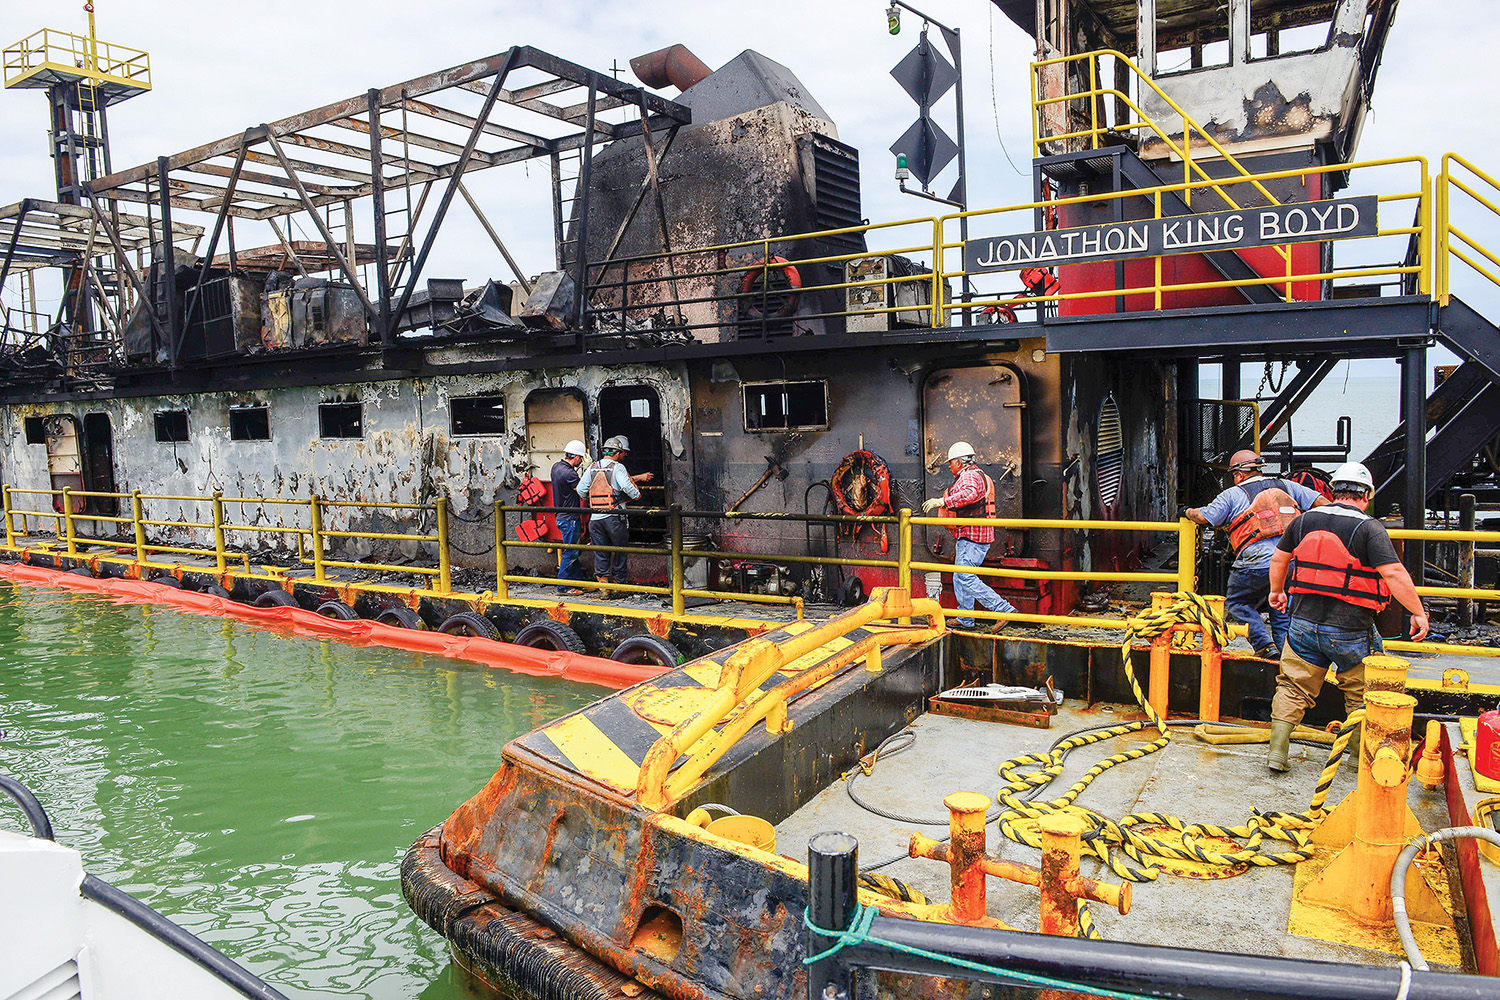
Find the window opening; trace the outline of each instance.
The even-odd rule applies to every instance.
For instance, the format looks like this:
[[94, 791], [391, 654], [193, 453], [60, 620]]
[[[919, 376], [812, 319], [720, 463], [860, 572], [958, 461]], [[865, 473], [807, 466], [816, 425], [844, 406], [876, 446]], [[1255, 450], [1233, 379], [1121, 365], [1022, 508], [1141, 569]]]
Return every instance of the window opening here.
[[229, 411], [229, 426], [231, 439], [241, 441], [270, 440], [269, 415], [269, 406], [257, 406], [231, 407]]
[[504, 401], [502, 396], [494, 395], [455, 397], [450, 400], [450, 432], [456, 436], [502, 435], [506, 431]]
[[744, 401], [744, 425], [747, 431], [820, 430], [828, 428], [828, 400], [826, 379], [794, 382], [749, 383], [742, 386]]
[[154, 415], [156, 441], [166, 443], [185, 442], [189, 440], [188, 419], [188, 414], [186, 410], [172, 410], [168, 411], [158, 411]]
[[24, 431], [26, 444], [41, 445], [46, 444], [46, 439], [44, 423], [44, 418], [37, 416], [24, 418]]
[[362, 411], [362, 402], [328, 402], [319, 405], [319, 420], [320, 438], [357, 439], [363, 437]]

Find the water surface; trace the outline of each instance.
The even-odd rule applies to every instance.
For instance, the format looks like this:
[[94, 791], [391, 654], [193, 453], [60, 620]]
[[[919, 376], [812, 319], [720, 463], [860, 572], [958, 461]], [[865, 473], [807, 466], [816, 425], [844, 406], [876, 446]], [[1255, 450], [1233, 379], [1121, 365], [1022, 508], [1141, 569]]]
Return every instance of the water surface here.
[[[81, 850], [87, 870], [140, 897], [293, 997], [452, 998], [471, 995], [449, 966], [442, 940], [410, 913], [399, 894], [399, 859], [408, 845], [481, 787], [494, 771], [506, 740], [606, 693], [597, 687], [519, 675], [441, 657], [276, 634], [255, 626], [97, 595], [0, 583], [0, 767], [31, 786], [50, 812], [58, 841]], [[0, 801], [0, 827], [22, 829], [20, 813]]]

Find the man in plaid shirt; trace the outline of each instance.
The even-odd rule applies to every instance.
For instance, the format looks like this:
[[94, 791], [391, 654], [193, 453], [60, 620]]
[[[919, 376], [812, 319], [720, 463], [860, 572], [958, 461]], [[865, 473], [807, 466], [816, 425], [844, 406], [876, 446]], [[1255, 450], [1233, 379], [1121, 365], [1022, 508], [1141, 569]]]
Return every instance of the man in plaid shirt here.
[[[994, 517], [992, 480], [978, 468], [974, 449], [966, 442], [956, 442], [948, 451], [948, 466], [956, 481], [941, 497], [924, 501], [923, 512], [930, 512], [939, 507], [945, 508], [959, 518]], [[977, 602], [989, 611], [1004, 613], [1016, 612], [1016, 608], [998, 594], [975, 574], [954, 572], [953, 580], [955, 597], [961, 611], [972, 611]], [[955, 563], [960, 566], [981, 566], [994, 539], [993, 525], [949, 527], [955, 538]], [[957, 617], [956, 624], [964, 629], [977, 630], [974, 618]], [[984, 630], [991, 631], [1003, 628], [1004, 622], [988, 623]]]

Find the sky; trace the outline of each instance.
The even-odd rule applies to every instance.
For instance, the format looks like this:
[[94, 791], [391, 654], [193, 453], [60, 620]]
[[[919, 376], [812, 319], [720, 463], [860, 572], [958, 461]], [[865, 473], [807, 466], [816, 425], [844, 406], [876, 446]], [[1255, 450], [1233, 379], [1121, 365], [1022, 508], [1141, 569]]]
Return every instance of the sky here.
[[[115, 168], [141, 163], [266, 122], [525, 43], [594, 68], [627, 67], [629, 58], [678, 41], [715, 68], [750, 47], [791, 68], [837, 124], [842, 141], [860, 148], [865, 213], [873, 221], [934, 215], [944, 208], [898, 193], [889, 146], [915, 118], [916, 107], [887, 73], [919, 40], [920, 19], [906, 12], [898, 37], [886, 33], [885, 0], [818, 0], [762, 8], [713, 0], [552, 0], [545, 2], [450, 0], [398, 3], [387, 0], [278, 0], [221, 4], [167, 0], [96, 0], [99, 38], [149, 50], [154, 90], [111, 109], [110, 124]], [[1500, 49], [1493, 0], [1403, 0], [1385, 54], [1358, 156], [1365, 159], [1419, 153], [1436, 162], [1443, 152], [1454, 148], [1478, 164], [1500, 164], [1500, 131], [1480, 93], [1459, 97], [1454, 85], [1472, 80]], [[913, 5], [962, 32], [971, 206], [1028, 202], [1030, 143], [1028, 68], [1035, 42], [984, 0], [920, 0]], [[476, 174], [469, 185], [525, 270], [534, 273], [553, 266], [544, 160], [530, 168], [504, 167]], [[0, 205], [54, 192], [46, 139], [47, 111], [41, 91], [0, 92]], [[460, 204], [425, 274], [478, 280], [505, 272], [481, 230]], [[0, 5], [0, 43], [8, 44], [45, 26], [82, 33], [87, 27], [81, 1], [8, 0]], [[953, 134], [951, 95], [935, 109], [938, 123]], [[946, 194], [955, 179], [952, 166], [932, 186]], [[304, 218], [299, 236], [314, 235]]]

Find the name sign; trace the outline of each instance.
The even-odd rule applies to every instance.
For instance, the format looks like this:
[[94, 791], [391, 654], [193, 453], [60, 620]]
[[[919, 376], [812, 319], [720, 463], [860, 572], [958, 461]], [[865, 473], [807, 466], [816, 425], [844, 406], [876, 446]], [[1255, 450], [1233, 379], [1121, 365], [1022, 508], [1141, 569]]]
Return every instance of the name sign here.
[[968, 240], [964, 260], [970, 273], [1019, 269], [1029, 267], [1210, 252], [1251, 247], [1368, 237], [1378, 235], [1376, 196], [1357, 197], [1116, 223]]

